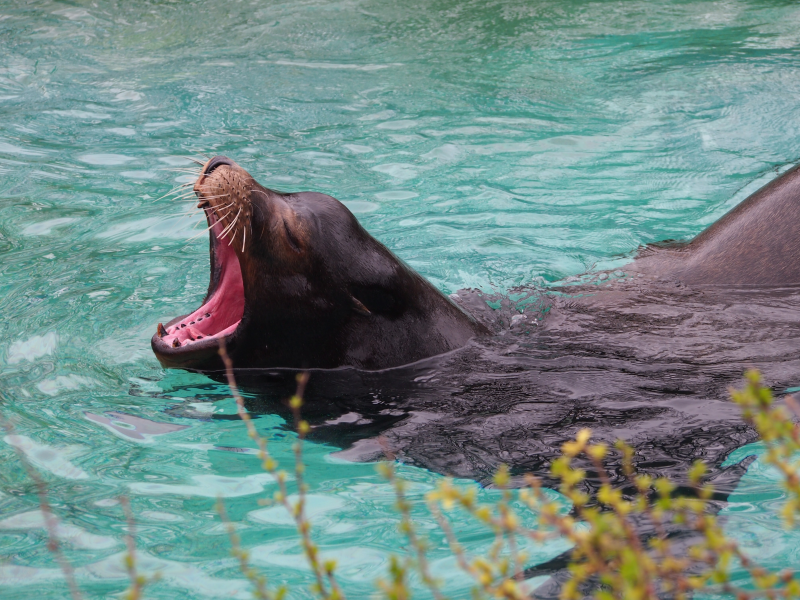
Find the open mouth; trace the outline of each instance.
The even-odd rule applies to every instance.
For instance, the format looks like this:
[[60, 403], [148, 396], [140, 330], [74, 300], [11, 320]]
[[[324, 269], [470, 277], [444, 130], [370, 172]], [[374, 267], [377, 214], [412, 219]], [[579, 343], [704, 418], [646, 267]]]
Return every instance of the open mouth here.
[[242, 319], [244, 308], [244, 289], [241, 269], [237, 255], [232, 246], [224, 238], [220, 240], [224, 231], [223, 225], [212, 208], [208, 207], [205, 210], [210, 228], [210, 236], [212, 248], [212, 284], [216, 280], [217, 284], [209, 293], [205, 302], [191, 314], [173, 320], [165, 326], [159, 324], [158, 336], [165, 345], [174, 348], [185, 348], [228, 336], [234, 332]]

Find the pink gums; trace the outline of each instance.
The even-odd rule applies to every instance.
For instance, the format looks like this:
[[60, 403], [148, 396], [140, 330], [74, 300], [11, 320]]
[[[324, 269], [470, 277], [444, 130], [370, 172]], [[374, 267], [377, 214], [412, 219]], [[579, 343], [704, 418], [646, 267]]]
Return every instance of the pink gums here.
[[[215, 256], [221, 267], [221, 272], [219, 284], [206, 303], [189, 315], [167, 328], [167, 333], [162, 339], [168, 345], [176, 347], [175, 340], [182, 346], [207, 339], [227, 336], [235, 330], [240, 322], [244, 311], [244, 293], [241, 269], [235, 250], [224, 239], [211, 241], [215, 244]], [[209, 220], [214, 222], [210, 235], [217, 236], [224, 230], [213, 211], [208, 210]]]

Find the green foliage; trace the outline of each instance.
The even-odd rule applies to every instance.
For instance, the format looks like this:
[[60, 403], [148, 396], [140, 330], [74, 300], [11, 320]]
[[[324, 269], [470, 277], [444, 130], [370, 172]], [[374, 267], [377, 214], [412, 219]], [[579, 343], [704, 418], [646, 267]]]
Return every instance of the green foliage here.
[[782, 474], [784, 487], [788, 493], [788, 499], [783, 509], [783, 515], [789, 525], [794, 525], [800, 513], [800, 462], [795, 458], [800, 446], [800, 429], [791, 417], [800, 417], [800, 404], [791, 396], [785, 397], [785, 406], [775, 406], [771, 391], [761, 385], [760, 376], [756, 370], [750, 370], [745, 375], [747, 383], [743, 390], [731, 390], [731, 397], [743, 410], [743, 418], [758, 431], [760, 437], [767, 447], [766, 455], [762, 459], [779, 470]]
[[[537, 478], [529, 475], [522, 490], [510, 491], [508, 468], [500, 468], [493, 483], [504, 492], [498, 503], [478, 505], [474, 487], [460, 488], [447, 479], [427, 497], [428, 508], [438, 522], [461, 569], [474, 580], [473, 597], [517, 599], [527, 597], [519, 578], [526, 556], [517, 549], [519, 539], [527, 538], [540, 542], [557, 537], [565, 538], [574, 545], [568, 570], [571, 576], [562, 587], [561, 597], [568, 600], [592, 596], [597, 599], [652, 600], [665, 597], [687, 598], [699, 591], [721, 591], [742, 599], [764, 596], [771, 598], [800, 598], [800, 581], [791, 572], [771, 573], [755, 564], [723, 530], [715, 514], [708, 510], [714, 487], [702, 483], [708, 468], [701, 462], [695, 463], [686, 475], [694, 495], [675, 495], [676, 486], [667, 479], [638, 475], [633, 465], [634, 449], [620, 440], [612, 448], [604, 444], [590, 444], [591, 430], [585, 429], [562, 447], [563, 455], [552, 464], [551, 473], [560, 482], [559, 491], [573, 504], [572, 514], [563, 514], [559, 505], [547, 499]], [[800, 464], [793, 458], [800, 447], [800, 428], [791, 420], [800, 410], [792, 397], [787, 398], [786, 407], [774, 405], [770, 390], [762, 385], [757, 372], [747, 372], [747, 385], [742, 391], [731, 390], [732, 399], [743, 408], [743, 418], [757, 430], [768, 449], [764, 460], [781, 471], [788, 496], [783, 515], [791, 525], [800, 511]], [[485, 556], [467, 557], [444, 513], [458, 507], [494, 532], [496, 542]], [[380, 472], [393, 483], [398, 499], [397, 507], [403, 516], [401, 528], [415, 550], [416, 560], [411, 563], [437, 598], [443, 595], [427, 574], [424, 560], [425, 543], [414, 531], [402, 483], [390, 464], [383, 464]], [[635, 493], [628, 498], [609, 480], [603, 462], [612, 453], [618, 453], [624, 475]], [[581, 488], [587, 473], [573, 464], [578, 457], [589, 459], [600, 478], [600, 486], [594, 499]], [[537, 529], [520, 527], [521, 520], [510, 505], [514, 495], [539, 517]], [[666, 532], [676, 525], [696, 532], [696, 541], [689, 547], [676, 548]], [[746, 590], [731, 583], [731, 571], [739, 565], [750, 572], [751, 580]], [[398, 593], [406, 577], [393, 574], [393, 588], [387, 598], [409, 598], [411, 593], [406, 586]], [[643, 540], [634, 524], [648, 522], [656, 534]]]
[[[544, 541], [565, 537], [573, 546], [569, 570], [571, 576], [562, 587], [561, 596], [564, 600], [580, 599], [590, 595], [599, 600], [655, 600], [662, 597], [687, 598], [699, 591], [722, 591], [742, 600], [759, 596], [774, 598], [800, 598], [800, 582], [791, 572], [771, 573], [757, 565], [724, 532], [714, 513], [708, 510], [714, 487], [703, 483], [708, 468], [701, 462], [695, 463], [686, 475], [694, 494], [676, 496], [676, 486], [667, 479], [638, 475], [633, 465], [634, 449], [620, 440], [611, 448], [604, 444], [591, 444], [591, 430], [585, 429], [562, 447], [563, 455], [552, 464], [551, 473], [560, 482], [559, 491], [573, 504], [573, 513], [565, 515], [560, 505], [548, 499], [538, 478], [527, 475], [523, 488], [512, 490], [508, 467], [502, 466], [494, 476], [494, 485], [501, 490], [501, 498], [493, 504], [479, 504], [475, 487], [458, 487], [448, 478], [426, 496], [426, 507], [436, 520], [460, 569], [473, 580], [472, 597], [520, 600], [529, 596], [521, 577], [528, 556], [520, 549], [520, 540]], [[757, 372], [747, 372], [747, 386], [741, 391], [731, 390], [732, 399], [743, 408], [743, 418], [756, 429], [769, 450], [764, 460], [781, 470], [789, 497], [783, 514], [791, 524], [800, 511], [800, 464], [791, 460], [800, 446], [800, 432], [787, 408], [774, 406], [771, 392], [762, 385]], [[406, 483], [397, 476], [393, 463], [385, 461], [377, 469], [394, 486], [401, 533], [406, 536], [413, 551], [406, 557], [391, 556], [388, 577], [377, 582], [378, 591], [389, 600], [406, 600], [412, 597], [408, 574], [414, 569], [436, 600], [445, 599], [440, 583], [431, 575], [426, 557], [428, 541], [417, 532], [411, 516], [412, 506], [406, 495]], [[495, 541], [484, 556], [468, 556], [447, 515], [456, 508], [464, 511], [493, 533]], [[604, 460], [616, 452], [633, 495], [626, 497], [605, 473]], [[582, 490], [586, 472], [573, 464], [578, 457], [590, 460], [601, 481], [594, 498]], [[676, 548], [666, 533], [674, 525], [697, 532], [696, 541], [689, 547]], [[537, 528], [525, 528], [511, 501], [519, 500], [538, 517]], [[738, 565], [750, 571], [750, 590], [732, 585], [731, 571]], [[634, 523], [649, 522], [655, 534], [644, 540]], [[301, 519], [297, 521], [300, 534], [308, 537], [311, 525]], [[786, 404], [799, 416], [800, 411], [791, 397]], [[299, 393], [291, 407], [300, 410]], [[333, 566], [325, 571], [334, 582]], [[306, 553], [314, 570], [313, 554]], [[294, 514], [302, 513], [302, 500]], [[305, 432], [298, 428], [301, 440]]]
[[[709, 505], [714, 487], [703, 483], [707, 466], [697, 461], [686, 475], [692, 493], [677, 495], [675, 484], [666, 479], [636, 474], [633, 448], [620, 440], [612, 447], [591, 441], [591, 430], [584, 429], [562, 447], [562, 456], [553, 462], [550, 472], [559, 483], [559, 491], [574, 507], [568, 515], [561, 505], [548, 498], [539, 479], [528, 474], [521, 488], [513, 489], [508, 467], [502, 466], [494, 476], [494, 485], [501, 491], [499, 501], [479, 504], [475, 487], [463, 487], [446, 478], [425, 499], [426, 508], [437, 522], [460, 569], [473, 581], [472, 597], [521, 600], [530, 596], [521, 577], [528, 558], [523, 549], [526, 543], [565, 538], [573, 547], [568, 568], [570, 576], [562, 586], [561, 599], [574, 600], [590, 596], [600, 600], [654, 600], [666, 597], [682, 599], [702, 591], [723, 592], [742, 600], [758, 597], [800, 599], [800, 580], [790, 571], [775, 573], [758, 566], [724, 531]], [[291, 469], [298, 491], [296, 503], [290, 502], [287, 487], [288, 474], [269, 453], [266, 440], [258, 434], [236, 385], [230, 361], [222, 348], [221, 354], [226, 364], [230, 388], [250, 437], [255, 441], [263, 469], [274, 476], [279, 486], [273, 501], [283, 505], [293, 519], [308, 563], [314, 575], [311, 594], [324, 600], [343, 600], [346, 596], [336, 580], [336, 561], [321, 561], [305, 511], [307, 486], [304, 480], [303, 441], [310, 428], [300, 415], [307, 375], [298, 376], [298, 391], [290, 400], [298, 435]], [[743, 419], [756, 429], [767, 450], [762, 459], [780, 472], [788, 496], [782, 514], [791, 527], [800, 515], [800, 428], [792, 419], [800, 416], [800, 405], [790, 396], [783, 405], [776, 404], [769, 389], [763, 386], [757, 371], [748, 371], [744, 389], [730, 391], [732, 400], [742, 407]], [[405, 556], [392, 556], [386, 577], [376, 582], [376, 594], [388, 600], [411, 600], [409, 576], [414, 571], [436, 600], [446, 599], [439, 581], [431, 574], [426, 556], [429, 544], [425, 536], [417, 532], [406, 492], [406, 482], [396, 474], [394, 463], [386, 461], [377, 470], [394, 486], [400, 531], [408, 539], [411, 552]], [[249, 556], [227, 516], [222, 499], [218, 500], [218, 513], [228, 529], [233, 555], [253, 587], [253, 596], [262, 600], [281, 600], [289, 591], [284, 587], [271, 589], [266, 578], [249, 564]], [[470, 556], [463, 547], [448, 515], [455, 510], [464, 511], [494, 535], [494, 541], [486, 555]], [[122, 499], [129, 531], [125, 564], [131, 583], [124, 597], [134, 600], [141, 599], [148, 580], [136, 572], [135, 523], [127, 499]], [[54, 525], [49, 524], [50, 547], [65, 574], [74, 600], [82, 598], [69, 565], [60, 553]], [[603, 462], [616, 453], [631, 495], [612, 484]], [[594, 497], [583, 491], [587, 473], [574, 465], [577, 459], [591, 464], [600, 481]], [[52, 521], [44, 483], [21, 455], [22, 464], [37, 485], [43, 514]], [[676, 526], [695, 533], [692, 545], [677, 547], [667, 533]], [[733, 568], [745, 568], [751, 576], [746, 589], [732, 584]], [[524, 527], [515, 506], [521, 504], [538, 518], [535, 527]], [[635, 524], [647, 523], [653, 534], [644, 538]]]
[[[571, 576], [560, 592], [564, 600], [582, 598], [589, 594], [599, 600], [626, 599], [686, 598], [699, 591], [718, 590], [742, 599], [760, 596], [789, 598], [800, 597], [800, 583], [791, 572], [769, 573], [744, 554], [736, 542], [726, 537], [715, 515], [707, 509], [714, 487], [702, 484], [707, 468], [702, 462], [695, 463], [686, 476], [695, 494], [676, 496], [673, 482], [637, 474], [633, 465], [634, 449], [619, 440], [612, 450], [604, 444], [590, 444], [591, 430], [585, 429], [562, 447], [563, 455], [552, 464], [551, 473], [560, 482], [559, 491], [573, 503], [573, 514], [566, 515], [542, 493], [540, 480], [529, 475], [517, 495], [538, 517], [540, 527], [534, 530], [523, 529], [509, 502], [511, 495], [507, 468], [499, 470], [494, 483], [503, 490], [502, 499], [494, 505], [476, 505], [474, 488], [458, 489], [447, 479], [428, 498], [428, 507], [441, 525], [460, 567], [476, 581], [475, 596], [516, 599], [525, 596], [519, 585], [519, 566], [525, 559], [516, 549], [515, 539], [526, 537], [540, 542], [559, 535], [574, 544], [569, 569]], [[741, 391], [731, 390], [732, 399], [743, 408], [743, 418], [756, 429], [768, 448], [765, 460], [780, 470], [789, 496], [783, 514], [790, 524], [800, 512], [800, 465], [792, 460], [800, 446], [800, 430], [785, 407], [774, 407], [771, 392], [762, 385], [757, 372], [747, 372], [747, 386]], [[467, 558], [442, 513], [458, 506], [494, 531], [497, 542], [487, 556]], [[628, 498], [608, 479], [603, 462], [612, 451], [619, 454], [624, 475], [635, 493]], [[581, 489], [587, 473], [573, 464], [577, 457], [589, 459], [600, 478], [600, 486], [594, 499]], [[670, 525], [678, 525], [698, 533], [696, 542], [689, 547], [676, 549], [667, 534]], [[731, 570], [739, 564], [750, 572], [752, 589], [740, 589], [731, 583]], [[648, 539], [640, 538], [634, 523], [649, 522], [656, 533]], [[394, 484], [399, 496], [402, 486], [387, 466], [383, 472]], [[786, 404], [797, 417], [800, 413], [793, 398], [787, 398]]]

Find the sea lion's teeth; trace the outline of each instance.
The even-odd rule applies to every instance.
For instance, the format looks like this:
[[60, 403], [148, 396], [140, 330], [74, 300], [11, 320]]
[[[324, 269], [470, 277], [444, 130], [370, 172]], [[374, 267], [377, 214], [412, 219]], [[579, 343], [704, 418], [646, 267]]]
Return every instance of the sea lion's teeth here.
[[162, 338], [167, 335], [167, 331], [164, 327], [162, 323], [158, 323], [157, 329], [157, 333], [158, 337]]
[[181, 345], [180, 341], [176, 338], [174, 338], [172, 343], [172, 347], [176, 348], [181, 346]]

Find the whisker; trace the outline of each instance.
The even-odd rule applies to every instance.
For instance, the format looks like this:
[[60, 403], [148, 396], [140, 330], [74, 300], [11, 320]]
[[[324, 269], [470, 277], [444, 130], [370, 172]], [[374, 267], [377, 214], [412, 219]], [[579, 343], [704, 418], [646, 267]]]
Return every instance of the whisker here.
[[186, 215], [194, 214], [198, 214], [195, 212], [197, 209], [193, 202], [182, 214], [188, 214]]
[[170, 194], [176, 191], [180, 191], [181, 189], [186, 187], [190, 185], [194, 185], [194, 182], [187, 182], [180, 185], [174, 187], [165, 194], [165, 196]]
[[[192, 229], [196, 229], [197, 225], [198, 225], [204, 221], [201, 219], [200, 219], [193, 225]], [[213, 226], [209, 226], [202, 232], [201, 233], [201, 234], [206, 232], [211, 228], [209, 227], [213, 227]]]
[[189, 208], [186, 210], [191, 210], [196, 207], [196, 200], [193, 198], [189, 196], [183, 196], [185, 197], [180, 197], [172, 198], [182, 203], [184, 202], [182, 201], [190, 201]]
[[193, 182], [179, 186], [175, 188], [174, 188], [162, 196], [156, 199], [155, 201], [158, 201], [167, 197], [175, 193], [182, 192], [181, 188], [185, 187], [189, 185], [193, 185]]
[[201, 161], [192, 157], [186, 156], [181, 156], [201, 166], [204, 166], [202, 165], [206, 164]]
[[204, 230], [193, 236], [187, 240], [187, 244], [197, 238], [205, 234], [206, 233], [216, 225], [216, 223], [213, 223], [215, 224], [209, 226]]
[[192, 213], [186, 212], [185, 211], [180, 213], [175, 213], [167, 215], [164, 215], [165, 218], [179, 217], [183, 217], [192, 216]]
[[[205, 223], [205, 219], [198, 219], [194, 221], [190, 221], [186, 222], [185, 218], [181, 220], [184, 226], [191, 224], [190, 231], [196, 231], [199, 224]], [[191, 215], [186, 216], [191, 218]]]
[[[234, 202], [229, 204], [221, 207], [216, 207], [212, 209], [217, 216], [218, 221], [222, 222], [224, 218], [219, 216], [220, 212], [229, 208], [233, 206]], [[225, 213], [226, 217], [228, 213]]]
[[234, 240], [237, 232], [239, 231], [237, 230], [235, 230], [231, 239], [229, 242], [228, 246], [230, 246]]
[[[214, 207], [208, 206], [201, 209], [204, 215], [206, 210], [213, 210], [215, 214], [219, 215], [219, 212], [228, 208], [234, 205], [236, 203], [230, 203], [224, 206]], [[193, 213], [197, 206], [193, 205], [188, 209], [188, 213]]]
[[174, 175], [178, 175], [178, 177], [182, 177], [191, 176], [196, 179], [191, 181], [183, 182], [188, 184], [194, 185], [197, 179], [201, 176], [199, 173], [186, 171], [173, 171], [172, 174]]
[[228, 234], [231, 230], [233, 225], [235, 225], [235, 221], [232, 221], [221, 233], [217, 235], [217, 239], [224, 239]]
[[243, 228], [243, 235], [242, 252], [244, 252], [246, 239], [247, 228]]
[[180, 200], [192, 197], [192, 196], [196, 196], [193, 190], [189, 192], [185, 192], [185, 193], [178, 196], [174, 196], [172, 199], [176, 200]]
[[[232, 228], [235, 225], [238, 220], [239, 216], [241, 212], [241, 208], [239, 212], [233, 220], [231, 224]], [[231, 243], [235, 237], [237, 229], [233, 229], [234, 233], [233, 237], [231, 239]], [[230, 247], [230, 243], [229, 241], [229, 245]]]
[[224, 220], [224, 219], [228, 217], [232, 211], [229, 211], [220, 217], [218, 214], [218, 220], [221, 224]]
[[237, 221], [241, 213], [242, 209], [243, 208], [240, 208], [236, 216], [220, 235], [218, 235], [218, 239], [224, 238], [230, 231], [233, 228]]

